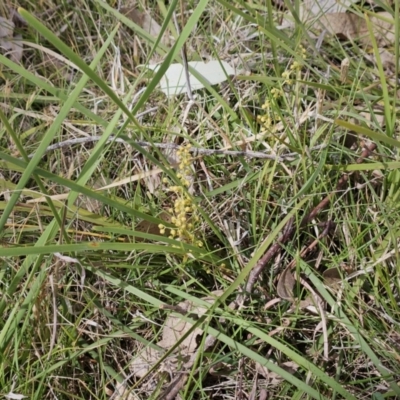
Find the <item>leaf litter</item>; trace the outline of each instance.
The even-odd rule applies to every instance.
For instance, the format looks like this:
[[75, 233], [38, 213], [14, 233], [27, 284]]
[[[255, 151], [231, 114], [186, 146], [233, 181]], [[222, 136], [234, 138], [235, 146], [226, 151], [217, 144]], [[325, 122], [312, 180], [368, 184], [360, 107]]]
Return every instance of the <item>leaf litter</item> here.
[[[176, 314], [170, 313], [167, 317], [162, 328], [161, 340], [156, 344], [165, 351], [170, 349], [192, 328], [193, 324], [186, 321]], [[197, 327], [185, 338], [173, 355], [168, 361], [169, 372], [175, 372], [181, 362], [191, 356], [197, 350], [199, 339], [203, 334], [203, 330]], [[151, 368], [161, 357], [164, 351], [158, 351], [151, 347], [145, 347], [139, 355], [134, 358], [130, 365], [130, 369], [133, 374], [139, 378], [143, 378]], [[193, 301], [186, 300], [173, 307], [179, 310], [179, 313], [184, 314], [194, 319], [200, 318], [207, 310], [207, 308], [194, 303]], [[212, 296], [208, 296], [200, 299], [212, 305], [216, 298], [222, 295], [223, 291], [213, 291]]]

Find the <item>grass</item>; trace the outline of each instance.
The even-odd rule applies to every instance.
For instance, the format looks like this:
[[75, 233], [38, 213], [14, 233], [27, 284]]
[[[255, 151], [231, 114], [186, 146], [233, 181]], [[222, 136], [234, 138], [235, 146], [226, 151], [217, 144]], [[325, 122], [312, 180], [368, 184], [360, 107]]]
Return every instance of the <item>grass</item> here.
[[[23, 395], [33, 399], [147, 399], [174, 398], [195, 399], [260, 396], [267, 390], [271, 398], [367, 399], [397, 398], [400, 394], [399, 296], [398, 265], [399, 176], [396, 80], [384, 65], [374, 39], [369, 50], [377, 62], [370, 62], [358, 44], [327, 35], [318, 50], [311, 26], [297, 22], [292, 30], [276, 30], [282, 14], [270, 1], [236, 2], [215, 1], [185, 2], [183, 15], [178, 1], [141, 4], [163, 26], [157, 39], [111, 4], [85, 0], [61, 4], [48, 0], [35, 8], [28, 2], [21, 2], [26, 25], [18, 26], [26, 43], [20, 65], [0, 54], [1, 101], [0, 118], [1, 247], [0, 290], [0, 395]], [[193, 101], [182, 95], [167, 99], [157, 88], [170, 63], [181, 62], [184, 45], [189, 60], [222, 59], [243, 69], [225, 83], [195, 92]], [[48, 149], [52, 144], [98, 135], [100, 140]], [[138, 372], [145, 353], [156, 354], [145, 372]], [[226, 152], [190, 153], [191, 148], [235, 150], [236, 154]], [[154, 75], [142, 66], [157, 59], [162, 64]], [[238, 308], [234, 303], [243, 288], [252, 292]], [[242, 155], [244, 151], [277, 155], [268, 159]], [[364, 147], [373, 144], [377, 149], [360, 159]], [[397, 4], [393, 12], [396, 33], [399, 21]], [[339, 64], [346, 58], [350, 59], [346, 74]], [[162, 40], [164, 30], [171, 36], [170, 44]], [[180, 334], [170, 328], [179, 323]], [[265, 263], [259, 276], [253, 272]], [[328, 195], [330, 201], [317, 208]], [[334, 222], [327, 232], [327, 221]]]

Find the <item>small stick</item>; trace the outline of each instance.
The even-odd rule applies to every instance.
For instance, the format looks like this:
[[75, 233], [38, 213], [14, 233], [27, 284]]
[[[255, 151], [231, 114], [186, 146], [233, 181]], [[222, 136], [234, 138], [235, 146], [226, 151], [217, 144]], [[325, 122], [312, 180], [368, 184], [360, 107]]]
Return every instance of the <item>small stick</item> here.
[[[295, 157], [301, 155], [295, 152], [293, 153], [283, 154], [279, 156], [263, 153], [265, 152], [241, 151], [234, 151], [219, 149], [210, 149], [191, 147], [190, 151], [194, 156], [199, 155], [213, 155], [240, 156], [252, 158], [268, 159], [280, 161], [284, 159]], [[177, 150], [182, 146], [171, 143], [154, 143], [142, 141], [127, 141], [123, 139], [110, 136], [107, 142], [114, 141], [116, 142], [130, 144], [130, 143], [138, 145], [142, 147], [154, 147], [162, 149], [168, 149]], [[51, 145], [45, 150], [44, 154], [57, 149], [74, 145], [92, 142], [101, 140], [102, 136], [94, 136], [90, 137], [72, 139]], [[312, 151], [319, 150], [325, 147], [325, 145], [319, 145], [308, 150]], [[28, 156], [30, 158], [34, 157], [34, 153]]]

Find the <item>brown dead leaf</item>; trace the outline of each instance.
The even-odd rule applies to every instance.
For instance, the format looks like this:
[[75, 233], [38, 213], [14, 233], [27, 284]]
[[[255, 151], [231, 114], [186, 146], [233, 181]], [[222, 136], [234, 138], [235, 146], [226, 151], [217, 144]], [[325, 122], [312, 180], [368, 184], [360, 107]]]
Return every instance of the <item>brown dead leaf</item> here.
[[311, 294], [309, 294], [305, 299], [300, 301], [298, 305], [296, 305], [296, 309], [303, 310], [307, 310], [315, 314], [318, 314], [318, 311], [315, 300]]
[[23, 36], [19, 35], [14, 35], [14, 30], [15, 26], [14, 22], [5, 18], [0, 17], [0, 51], [7, 56], [14, 62], [18, 63], [22, 59], [23, 48], [21, 40]]
[[390, 13], [386, 12], [380, 12], [370, 17], [370, 21], [373, 27], [373, 31], [375, 38], [377, 42], [378, 48], [381, 48], [387, 46], [392, 46], [395, 42], [395, 26], [393, 18]]
[[323, 278], [326, 285], [332, 288], [338, 288], [342, 280], [341, 273], [340, 275], [339, 267], [331, 267], [333, 268], [329, 268], [322, 273]]
[[283, 299], [292, 301], [293, 299], [293, 291], [295, 283], [295, 280], [291, 271], [291, 266], [289, 265], [283, 272], [280, 276], [278, 281], [277, 288], [277, 294]]
[[[323, 29], [327, 29], [329, 33], [334, 35], [341, 39], [356, 41], [357, 39], [363, 46], [371, 46], [371, 40], [367, 22], [365, 18], [352, 13], [332, 13], [323, 15], [319, 20], [319, 24]], [[372, 28], [372, 32], [379, 48], [392, 45], [395, 41], [395, 28], [393, 19], [389, 13], [385, 12], [380, 12], [370, 17], [370, 21]]]
[[143, 19], [143, 13], [138, 10], [136, 6], [137, 5], [129, 5], [124, 7], [123, 7], [119, 10], [121, 14], [122, 14], [131, 20], [136, 24], [142, 27]]
[[[313, 25], [313, 22], [317, 22], [321, 16], [328, 14], [337, 13], [345, 13], [347, 9], [351, 7], [355, 0], [343, 0], [339, 1], [335, 0], [302, 0], [299, 5], [299, 17], [302, 22]], [[280, 28], [281, 29], [292, 28], [296, 25], [295, 21], [291, 12], [286, 12], [284, 15], [284, 21]]]
[[[167, 318], [164, 325], [162, 333], [162, 340], [157, 343], [158, 346], [168, 350], [175, 345], [177, 341], [191, 329], [192, 324], [184, 320], [177, 315], [170, 314]], [[130, 369], [134, 375], [140, 378], [144, 377], [150, 369], [160, 358], [162, 354], [156, 350], [151, 348], [146, 348], [134, 359], [130, 365]], [[168, 358], [168, 370], [173, 373], [176, 369], [178, 364], [178, 359], [181, 361], [191, 356], [196, 351], [197, 345], [197, 337], [204, 332], [199, 328], [195, 328], [181, 344], [179, 353], [174, 353], [175, 357]], [[184, 301], [173, 307], [176, 310], [195, 319], [200, 317], [206, 312], [207, 308], [196, 305], [191, 301]], [[212, 305], [216, 298], [222, 295], [223, 291], [214, 291], [211, 296], [201, 299]]]
[[369, 34], [365, 19], [360, 17], [357, 15], [349, 13], [332, 13], [321, 16], [319, 23], [321, 27], [328, 30], [328, 32], [336, 36], [340, 39], [351, 40], [353, 41], [361, 38], [365, 38], [369, 37]]
[[[160, 235], [160, 231], [159, 224], [154, 223], [146, 220], [143, 220], [137, 224], [135, 228], [135, 231], [151, 234], [158, 235]], [[168, 223], [171, 221], [171, 217], [168, 213], [164, 211], [157, 217]], [[137, 238], [137, 240], [143, 240], [145, 239]]]
[[[163, 332], [162, 339], [158, 344], [160, 346], [167, 349], [171, 347], [192, 328], [192, 324], [182, 319], [178, 316], [170, 314], [166, 320]], [[193, 353], [197, 347], [197, 336], [202, 335], [203, 331], [199, 328], [197, 328], [181, 343], [181, 349], [187, 354]], [[200, 318], [207, 310], [206, 308], [197, 305], [190, 301], [187, 300], [178, 304], [179, 308], [186, 311], [193, 318]], [[214, 297], [206, 297], [201, 300], [203, 300], [210, 304], [214, 303], [216, 297], [221, 295], [223, 291], [213, 292]]]
[[9, 40], [4, 39], [0, 39], [0, 48], [4, 54], [10, 58], [12, 62], [18, 63], [22, 58], [23, 50], [23, 46], [21, 40], [22, 39], [21, 35], [18, 35], [13, 38]]
[[158, 351], [153, 348], [146, 347], [140, 354], [136, 356], [130, 364], [130, 370], [135, 376], [139, 378], [143, 378], [148, 372], [155, 363], [160, 359], [161, 355]]
[[142, 28], [149, 33], [152, 37], [157, 37], [161, 31], [161, 27], [149, 14], [145, 13], [143, 13], [142, 18]]
[[395, 56], [392, 52], [385, 49], [379, 49], [379, 53], [382, 65], [385, 70], [390, 70], [394, 72], [396, 63], [395, 60]]
[[[258, 363], [256, 363], [256, 371], [262, 376], [268, 380], [269, 385], [273, 385], [272, 386], [280, 384], [283, 380], [283, 378], [275, 372], [271, 371], [266, 367]], [[299, 367], [296, 363], [289, 361], [291, 362], [286, 362], [279, 365], [280, 367], [281, 368], [290, 373], [293, 374], [296, 372]]]
[[134, 396], [134, 391], [130, 390], [127, 385], [127, 383], [123, 382], [121, 383], [117, 382], [115, 388], [114, 393], [109, 394], [111, 395], [114, 400], [137, 400], [140, 398], [135, 395]]
[[[148, 11], [139, 11], [135, 5], [130, 6], [122, 7], [119, 12], [124, 15], [135, 23], [152, 36], [157, 38], [161, 31], [161, 27], [151, 16]], [[169, 45], [169, 41], [167, 36], [165, 33], [161, 40], [162, 44]]]

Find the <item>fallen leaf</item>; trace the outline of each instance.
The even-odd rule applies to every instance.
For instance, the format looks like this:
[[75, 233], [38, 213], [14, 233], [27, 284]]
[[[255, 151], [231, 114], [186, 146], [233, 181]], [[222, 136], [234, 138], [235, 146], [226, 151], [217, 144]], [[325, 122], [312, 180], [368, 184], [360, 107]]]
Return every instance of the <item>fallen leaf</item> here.
[[138, 10], [135, 6], [121, 8], [121, 13], [138, 25], [144, 30], [152, 36], [157, 37], [161, 31], [161, 26], [150, 16], [148, 12]]
[[[152, 18], [149, 11], [139, 11], [135, 5], [130, 6], [122, 7], [119, 12], [131, 20], [152, 36], [156, 38], [160, 34], [161, 30], [161, 26], [156, 22], [154, 18]], [[166, 31], [161, 39], [161, 42], [166, 45], [169, 45], [169, 39]]]
[[9, 393], [5, 395], [5, 398], [13, 400], [20, 400], [28, 397], [23, 395], [10, 392]]
[[[219, 84], [227, 80], [229, 75], [234, 75], [235, 71], [229, 64], [224, 61], [213, 60], [206, 63], [196, 61], [187, 63], [194, 69], [211, 85]], [[185, 71], [182, 64], [171, 64], [166, 72], [160, 81], [161, 90], [169, 97], [181, 94], [187, 92], [186, 77]], [[198, 90], [204, 88], [203, 84], [189, 72], [190, 85], [192, 90]], [[160, 66], [158, 63], [157, 65], [149, 65], [148, 68], [156, 72]]]
[[[168, 349], [171, 347], [192, 328], [192, 324], [184, 320], [177, 315], [170, 314], [165, 323], [163, 331], [162, 340], [156, 344], [162, 347]], [[194, 318], [200, 318], [207, 310], [207, 308], [194, 304], [194, 302], [186, 300], [186, 301], [179, 303], [178, 306], [181, 310], [185, 310], [187, 314]], [[193, 353], [197, 347], [197, 337], [204, 332], [199, 328], [197, 328], [182, 342], [181, 347], [185, 353]], [[223, 292], [217, 291], [215, 297], [206, 297], [201, 300], [213, 304], [217, 295], [218, 296]]]
[[23, 51], [23, 47], [21, 39], [21, 35], [18, 35], [13, 38], [8, 40], [0, 39], [0, 47], [4, 52], [5, 55], [10, 57], [11, 61], [18, 63], [22, 58]]
[[307, 10], [315, 16], [319, 16], [323, 14], [332, 13], [345, 12], [352, 4], [356, 2], [355, 0], [345, 0], [341, 1], [333, 0], [306, 0], [301, 3], [301, 8]]
[[[280, 384], [284, 379], [278, 374], [274, 372], [269, 370], [268, 368], [264, 366], [259, 363], [256, 363], [256, 371], [262, 376], [268, 380], [268, 384], [273, 386], [276, 385]], [[290, 362], [284, 362], [278, 366], [291, 374], [293, 374], [298, 370], [299, 366], [293, 362], [289, 361]]]
[[[371, 46], [371, 38], [366, 19], [365, 18], [352, 13], [335, 13], [322, 16], [319, 21], [321, 27], [341, 39], [356, 41], [357, 40], [364, 46]], [[395, 41], [395, 27], [393, 19], [389, 13], [385, 12], [380, 12], [369, 18], [372, 28], [372, 32], [379, 48], [392, 45]]]
[[369, 36], [368, 29], [365, 20], [357, 15], [350, 13], [334, 13], [321, 16], [319, 23], [321, 29], [325, 29], [331, 34], [336, 35], [339, 39], [350, 40], [354, 41], [361, 38], [365, 38]]
[[291, 272], [291, 266], [288, 266], [282, 273], [279, 278], [277, 286], [277, 293], [282, 299], [289, 300], [293, 300], [293, 291], [295, 283], [295, 280], [292, 273]]
[[[184, 320], [178, 315], [169, 314], [166, 320], [162, 332], [162, 339], [157, 344], [158, 346], [168, 350], [175, 345], [177, 341], [191, 329], [192, 324]], [[144, 377], [151, 368], [160, 358], [163, 354], [152, 348], [146, 348], [134, 359], [130, 365], [130, 369], [134, 375], [140, 378]], [[174, 371], [182, 360], [188, 357], [194, 353], [197, 347], [197, 337], [204, 332], [199, 328], [195, 328], [181, 344], [179, 351], [174, 353], [175, 357], [168, 358], [168, 367], [170, 372]], [[176, 310], [195, 319], [201, 317], [208, 309], [197, 305], [194, 302], [186, 300], [173, 307]], [[212, 296], [208, 296], [202, 299], [212, 305], [216, 298], [222, 295], [223, 291], [211, 292]]]
[[7, 56], [9, 56], [12, 61], [17, 63], [21, 60], [23, 51], [22, 39], [22, 35], [17, 35], [13, 36], [15, 26], [12, 21], [2, 17], [0, 17], [0, 48], [1, 52]]
[[142, 352], [133, 359], [129, 366], [130, 370], [135, 376], [139, 378], [143, 378], [148, 372], [154, 364], [158, 361], [161, 356], [160, 352], [150, 347], [145, 347]]
[[296, 305], [296, 309], [302, 310], [304, 309], [309, 311], [315, 314], [319, 314], [319, 312], [316, 306], [315, 300], [311, 294], [309, 294], [305, 299], [300, 301], [298, 305]]
[[115, 386], [115, 389], [113, 394], [111, 394], [113, 400], [137, 400], [140, 398], [135, 395], [134, 394], [135, 391], [128, 388], [126, 382], [122, 382], [122, 383], [117, 382]]
[[[311, 28], [321, 31], [327, 30], [331, 34], [336, 36], [340, 39], [350, 40], [354, 41], [358, 39], [363, 46], [371, 46], [371, 40], [366, 18], [350, 12], [346, 12], [354, 1], [348, 0], [341, 2], [334, 0], [324, 0], [320, 1], [310, 0], [306, 0], [301, 3], [300, 8], [300, 20]], [[395, 25], [392, 15], [388, 12], [378, 12], [369, 17], [372, 28], [372, 32], [379, 48], [395, 44]], [[284, 15], [285, 22], [278, 29], [290, 28], [295, 26], [295, 22], [290, 12]]]
[[[393, 18], [391, 14], [387, 12], [379, 12], [370, 17], [370, 21], [373, 28], [373, 32], [379, 48], [387, 46], [392, 46], [395, 42], [396, 38], [395, 33], [395, 26]], [[368, 41], [364, 44], [370, 45], [370, 41]]]
[[339, 267], [331, 267], [333, 268], [329, 268], [322, 273], [323, 278], [326, 285], [332, 288], [334, 288], [338, 287], [338, 285], [342, 280], [341, 273], [340, 275]]
[[[357, 1], [353, 0], [345, 0], [341, 1], [333, 0], [305, 0], [299, 4], [299, 19], [304, 23], [313, 26], [313, 22], [317, 22], [319, 18], [323, 15], [330, 13], [342, 13], [346, 12], [351, 5]], [[289, 11], [284, 14], [283, 19], [284, 22], [277, 29], [284, 29], [291, 28], [295, 27], [295, 20], [293, 17], [292, 13]]]
[[[379, 53], [379, 56], [382, 66], [385, 70], [389, 70], [393, 72], [395, 71], [396, 60], [395, 55], [393, 51], [389, 51], [386, 49], [380, 48], [378, 49]], [[371, 55], [366, 54], [366, 56], [371, 62], [375, 62], [376, 58], [375, 54]]]
[[[160, 231], [159, 224], [145, 220], [143, 220], [136, 225], [134, 230], [140, 232], [157, 235], [160, 235]], [[171, 217], [167, 212], [163, 212], [157, 217], [164, 221], [169, 223], [171, 221]], [[138, 241], [143, 240], [145, 239], [137, 238]]]

